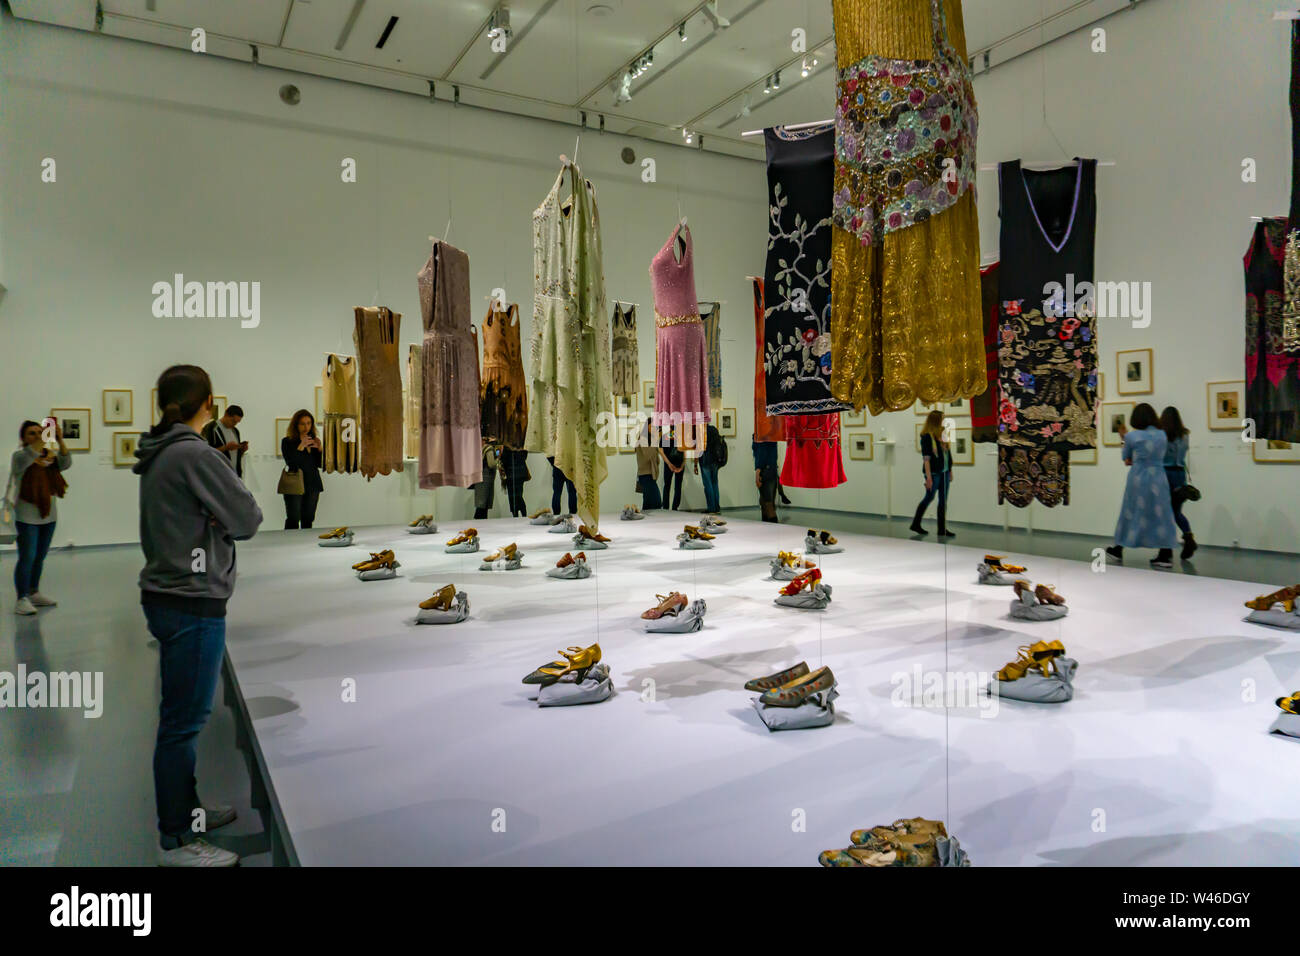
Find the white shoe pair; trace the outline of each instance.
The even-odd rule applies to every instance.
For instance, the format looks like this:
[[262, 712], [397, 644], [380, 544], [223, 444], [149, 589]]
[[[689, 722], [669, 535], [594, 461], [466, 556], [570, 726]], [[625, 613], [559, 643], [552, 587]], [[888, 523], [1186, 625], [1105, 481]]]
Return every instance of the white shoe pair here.
[[[158, 851], [158, 865], [165, 867], [232, 867], [239, 863], [239, 854], [218, 847], [202, 838], [198, 838], [184, 845], [168, 850], [160, 847]], [[214, 830], [233, 822], [237, 816], [235, 809], [229, 805], [214, 804], [203, 807], [206, 831]]]
[[19, 599], [15, 605], [15, 614], [32, 616], [37, 613], [37, 608], [57, 606], [57, 602], [37, 592], [33, 593]]

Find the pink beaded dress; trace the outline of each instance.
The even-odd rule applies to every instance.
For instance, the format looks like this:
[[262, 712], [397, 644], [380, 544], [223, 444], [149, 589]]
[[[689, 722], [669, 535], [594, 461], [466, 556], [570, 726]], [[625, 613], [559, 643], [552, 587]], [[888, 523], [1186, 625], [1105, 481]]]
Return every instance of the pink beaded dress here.
[[656, 378], [653, 423], [662, 428], [677, 425], [676, 433], [680, 447], [703, 449], [706, 426], [711, 421], [706, 337], [698, 306], [694, 276], [694, 247], [689, 228], [680, 223], [652, 260], [649, 268], [654, 299], [656, 331]]

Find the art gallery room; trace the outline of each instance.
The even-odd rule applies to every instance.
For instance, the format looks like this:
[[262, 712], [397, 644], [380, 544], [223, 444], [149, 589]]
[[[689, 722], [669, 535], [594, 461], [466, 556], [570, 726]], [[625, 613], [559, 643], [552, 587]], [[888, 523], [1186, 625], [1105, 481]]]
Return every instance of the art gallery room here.
[[1297, 857], [1294, 773], [1300, 720], [1300, 12], [1264, 0], [0, 0], [0, 418], [11, 445], [0, 533], [0, 864], [11, 867], [660, 866], [1188, 867], [1293, 865]]

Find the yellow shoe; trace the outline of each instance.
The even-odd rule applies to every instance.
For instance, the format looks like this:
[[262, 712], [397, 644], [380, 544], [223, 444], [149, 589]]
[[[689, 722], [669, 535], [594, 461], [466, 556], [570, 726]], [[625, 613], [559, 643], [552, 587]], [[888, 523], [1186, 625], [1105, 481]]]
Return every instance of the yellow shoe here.
[[575, 673], [579, 682], [585, 677], [587, 671], [601, 660], [601, 650], [598, 644], [594, 644], [589, 647], [575, 651], [574, 647], [558, 653], [567, 661], [564, 667], [551, 666], [539, 668], [539, 672], [543, 675], [557, 680], [571, 673]]
[[455, 586], [451, 583], [442, 588], [429, 598], [418, 605], [422, 609], [431, 610], [435, 609], [444, 610], [450, 610], [456, 593]]
[[449, 546], [452, 546], [470, 541], [473, 538], [477, 537], [477, 533], [476, 529], [471, 527], [464, 530], [459, 534], [445, 543]]
[[341, 538], [347, 534], [349, 529], [345, 526], [344, 526], [318, 536], [319, 539], [325, 540]]

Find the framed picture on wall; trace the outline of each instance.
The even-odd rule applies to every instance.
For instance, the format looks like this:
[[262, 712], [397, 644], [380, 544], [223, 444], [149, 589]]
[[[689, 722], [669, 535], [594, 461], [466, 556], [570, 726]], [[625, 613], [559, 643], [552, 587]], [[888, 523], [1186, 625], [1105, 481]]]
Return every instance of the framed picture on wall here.
[[1070, 465], [1089, 466], [1097, 465], [1098, 461], [1098, 452], [1095, 447], [1090, 449], [1074, 449], [1069, 451], [1068, 456]]
[[1252, 456], [1254, 461], [1259, 463], [1300, 464], [1300, 443], [1296, 443], [1267, 439], [1259, 439], [1252, 442]]
[[722, 408], [716, 415], [716, 426], [721, 436], [725, 438], [733, 438], [737, 437], [737, 410], [734, 408]]
[[644, 408], [650, 408], [654, 407], [655, 401], [655, 382], [651, 380], [644, 380], [642, 387], [642, 399]]
[[281, 439], [287, 435], [289, 426], [293, 418], [291, 417], [277, 417], [275, 420], [275, 429], [273, 443], [276, 458], [282, 458], [281, 449]]
[[219, 420], [229, 406], [229, 401], [227, 397], [223, 395], [213, 395], [213, 403], [212, 416], [213, 420]]
[[952, 462], [954, 466], [973, 466], [975, 462], [975, 456], [972, 429], [968, 428], [956, 428], [953, 432], [951, 447]]
[[1207, 382], [1207, 414], [1209, 430], [1241, 430], [1245, 399], [1245, 381]]
[[1099, 370], [1097, 373], [1097, 378], [1096, 401], [1100, 402], [1104, 400], [1105, 396], [1105, 389], [1104, 372]]
[[1099, 431], [1102, 437], [1103, 446], [1116, 447], [1123, 445], [1123, 440], [1119, 430], [1121, 423], [1127, 427], [1136, 403], [1130, 402], [1116, 402], [1101, 404], [1101, 418]]
[[850, 460], [865, 461], [871, 461], [874, 457], [874, 439], [872, 433], [852, 433], [847, 436]]
[[1117, 352], [1117, 393], [1121, 395], [1147, 395], [1153, 393], [1153, 349], [1147, 348]]
[[104, 424], [108, 425], [117, 424], [133, 424], [133, 393], [131, 389], [104, 389], [102, 393], [102, 411]]
[[970, 418], [970, 399], [958, 398], [951, 402], [945, 403], [941, 407], [946, 417], [961, 418]]
[[135, 462], [135, 454], [140, 436], [138, 432], [118, 431], [113, 433], [113, 465], [117, 467], [132, 466]]
[[850, 411], [844, 411], [840, 413], [841, 421], [841, 428], [862, 427], [866, 426], [866, 411], [864, 407], [856, 412]]
[[65, 408], [52, 408], [49, 413], [51, 418], [56, 418], [62, 430], [64, 443], [69, 451], [86, 452], [91, 451], [91, 410], [87, 408]]

